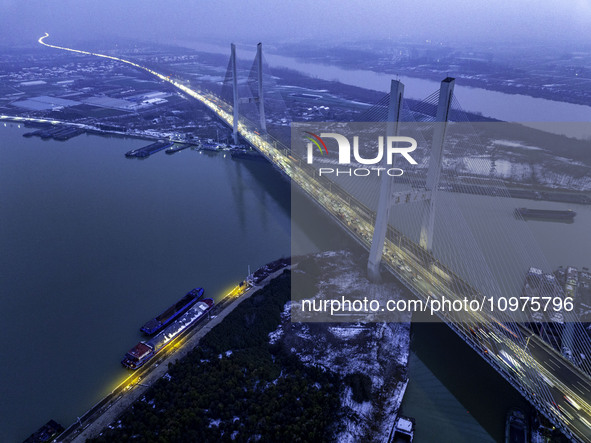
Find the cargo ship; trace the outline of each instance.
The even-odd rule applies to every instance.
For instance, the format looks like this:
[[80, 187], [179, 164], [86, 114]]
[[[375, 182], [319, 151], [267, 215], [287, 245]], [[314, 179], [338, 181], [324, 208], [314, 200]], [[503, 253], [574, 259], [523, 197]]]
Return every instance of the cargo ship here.
[[138, 343], [130, 350], [125, 355], [121, 362], [124, 367], [133, 370], [138, 369], [164, 348], [173, 339], [183, 332], [194, 326], [201, 320], [206, 317], [206, 314], [211, 310], [214, 305], [213, 299], [208, 298], [199, 301], [177, 320], [173, 322], [161, 332], [147, 342], [143, 341]]
[[213, 299], [207, 298], [198, 302], [182, 316], [180, 318], [150, 340], [147, 344], [154, 349], [158, 351], [174, 338], [184, 331], [195, 325], [204, 318], [206, 313], [210, 311], [214, 304]]
[[244, 159], [251, 160], [267, 162], [266, 158], [256, 151], [252, 150], [235, 150], [231, 152], [231, 158], [234, 159]]
[[515, 209], [515, 214], [524, 218], [525, 219], [554, 220], [567, 221], [573, 221], [574, 217], [576, 216], [576, 212], [572, 210], [550, 210], [538, 209], [520, 208]]
[[52, 442], [57, 437], [64, 431], [64, 427], [58, 423], [54, 420], [51, 420], [48, 422], [29, 437], [22, 443], [29, 443]]
[[146, 335], [153, 335], [159, 332], [169, 324], [175, 320], [190, 308], [204, 295], [204, 288], [194, 288], [186, 294], [183, 298], [156, 317], [150, 320], [139, 329]]
[[168, 141], [159, 141], [149, 145], [136, 149], [129, 151], [125, 153], [125, 157], [130, 158], [146, 158], [153, 154], [170, 147], [174, 145], [174, 142]]
[[189, 143], [177, 143], [177, 144], [170, 147], [165, 150], [165, 153], [169, 155], [180, 151], [196, 145]]
[[133, 370], [137, 369], [145, 364], [155, 353], [155, 349], [150, 346], [144, 342], [140, 342], [131, 349], [126, 353], [124, 358], [121, 362], [123, 366]]

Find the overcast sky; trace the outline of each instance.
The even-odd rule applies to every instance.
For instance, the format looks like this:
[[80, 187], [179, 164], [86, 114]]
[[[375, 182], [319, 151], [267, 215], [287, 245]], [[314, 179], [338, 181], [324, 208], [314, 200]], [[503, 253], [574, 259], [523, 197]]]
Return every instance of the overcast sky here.
[[34, 40], [45, 32], [50, 32], [53, 42], [65, 43], [81, 39], [100, 39], [106, 36], [143, 38], [167, 42], [190, 39], [203, 40], [212, 38], [220, 42], [253, 43], [259, 41], [270, 43], [312, 38], [328, 41], [340, 41], [407, 36], [417, 39], [427, 39], [452, 42], [462, 39], [466, 41], [512, 41], [516, 43], [559, 41], [577, 46], [591, 42], [591, 0], [422, 0], [336, 1], [310, 0], [287, 2], [275, 0], [225, 0], [203, 1], [179, 0], [0, 0], [0, 43], [19, 44]]

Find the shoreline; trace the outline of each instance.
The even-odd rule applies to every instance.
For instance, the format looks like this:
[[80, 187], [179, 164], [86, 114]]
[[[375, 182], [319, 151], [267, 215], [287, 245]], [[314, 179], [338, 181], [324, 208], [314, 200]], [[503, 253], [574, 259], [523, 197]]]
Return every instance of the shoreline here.
[[[570, 96], [559, 100], [556, 93], [546, 93], [537, 89], [528, 89], [526, 93], [510, 86], [500, 88], [492, 86], [488, 83], [469, 77], [463, 77], [457, 74], [456, 78], [461, 80], [464, 86], [472, 88], [512, 95], [548, 100], [554, 102], [591, 107], [591, 104], [587, 101]], [[403, 69], [391, 71], [387, 70], [378, 70], [370, 68], [366, 70], [377, 74], [395, 76], [399, 75], [419, 80], [426, 80], [439, 82], [442, 76], [440, 73], [430, 72], [426, 72], [418, 74], [415, 72], [410, 72]], [[297, 55], [288, 55], [272, 53], [272, 55], [291, 58], [301, 63], [311, 63], [320, 64], [327, 67], [333, 67], [345, 70], [353, 71], [359, 68], [357, 68], [336, 60], [332, 63], [327, 63], [323, 60], [313, 58], [310, 60]]]
[[[42, 128], [49, 124], [56, 126], [61, 125], [74, 127], [84, 129], [86, 133], [101, 136], [114, 136], [122, 138], [130, 138], [150, 141], [159, 140], [165, 136], [159, 137], [141, 134], [132, 134], [116, 131], [100, 129], [95, 127], [78, 123], [61, 120], [53, 120], [29, 117], [25, 117], [1, 114], [0, 115], [0, 121], [6, 121], [14, 123], [21, 123], [26, 127]], [[186, 141], [178, 140], [170, 140], [176, 143], [187, 143]], [[58, 142], [62, 140], [54, 140]]]
[[118, 386], [111, 393], [91, 407], [84, 415], [90, 415], [82, 422], [75, 422], [54, 440], [66, 442], [83, 442], [90, 438], [96, 437], [131, 405], [143, 395], [151, 386], [155, 382], [167, 374], [169, 365], [183, 358], [197, 346], [202, 338], [206, 336], [209, 331], [219, 324], [242, 302], [269, 284], [286, 270], [292, 269], [289, 265], [269, 275], [256, 286], [252, 286], [245, 292], [236, 297], [233, 290], [216, 304], [208, 320], [197, 325], [181, 335], [170, 344], [169, 353], [147, 364], [137, 377], [135, 375], [138, 371], [133, 372]]
[[[115, 131], [105, 130], [78, 123], [59, 120], [52, 120], [26, 117], [14, 116], [0, 114], [0, 121], [6, 121], [16, 123], [22, 123], [27, 127], [43, 127], [48, 124], [70, 126], [84, 129], [87, 134], [110, 137], [129, 138], [150, 141], [156, 141], [169, 137], [164, 136], [158, 137], [149, 135], [135, 134], [131, 134]], [[591, 191], [571, 189], [567, 188], [554, 188], [549, 186], [539, 185], [535, 186], [530, 184], [512, 181], [502, 180], [506, 190], [527, 191], [542, 193], [552, 193], [564, 195], [576, 195], [587, 199], [591, 199]], [[579, 201], [575, 202], [568, 200], [560, 200], [540, 198], [527, 198], [513, 197], [535, 202], [540, 201], [559, 202], [586, 205], [591, 204], [587, 201]], [[491, 179], [485, 176], [474, 176], [470, 178], [479, 181]], [[175, 143], [191, 143], [187, 141], [168, 139]]]

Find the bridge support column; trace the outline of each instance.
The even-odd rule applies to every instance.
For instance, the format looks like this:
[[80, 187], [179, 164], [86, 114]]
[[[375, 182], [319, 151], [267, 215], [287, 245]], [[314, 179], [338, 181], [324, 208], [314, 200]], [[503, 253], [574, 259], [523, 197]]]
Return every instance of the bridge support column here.
[[236, 51], [235, 44], [231, 43], [231, 60], [232, 80], [233, 102], [233, 138], [234, 144], [238, 144], [238, 126], [239, 104], [238, 95], [237, 76], [236, 55]]
[[266, 132], [266, 122], [264, 106], [263, 89], [263, 72], [262, 49], [262, 43], [258, 43], [257, 48], [257, 66], [258, 74], [257, 72], [258, 86], [258, 105], [260, 120], [260, 128], [262, 132]]
[[[377, 282], [381, 280], [380, 271], [380, 267], [388, 224], [391, 205], [392, 189], [392, 177], [387, 174], [383, 174], [381, 182], [379, 198], [373, 235], [369, 256], [368, 265], [368, 276], [371, 281]], [[390, 97], [388, 112], [387, 136], [396, 136], [398, 133], [398, 125], [400, 118], [404, 86], [401, 82], [392, 80], [391, 84]]]
[[[563, 332], [562, 330], [561, 345], [561, 352], [564, 357], [572, 361], [573, 356], [580, 354], [575, 352], [574, 345], [574, 334], [575, 336], [574, 324], [571, 322], [565, 322]], [[570, 353], [570, 357], [565, 351], [567, 348]]]
[[434, 132], [433, 136], [429, 166], [426, 182], [426, 189], [431, 192], [431, 198], [425, 202], [425, 210], [422, 223], [420, 235], [420, 245], [427, 250], [432, 250], [436, 195], [440, 177], [442, 158], [442, 152], [453, 94], [455, 79], [448, 77], [441, 82]]

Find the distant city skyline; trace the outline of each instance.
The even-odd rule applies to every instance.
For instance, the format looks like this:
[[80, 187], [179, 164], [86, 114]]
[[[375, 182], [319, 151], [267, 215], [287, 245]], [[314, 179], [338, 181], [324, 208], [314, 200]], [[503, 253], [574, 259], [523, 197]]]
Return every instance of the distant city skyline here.
[[15, 0], [1, 0], [0, 39], [3, 44], [17, 45], [34, 44], [36, 39], [46, 31], [62, 42], [103, 39], [107, 37], [144, 39], [164, 43], [173, 43], [187, 39], [235, 41], [249, 43], [264, 40], [272, 43], [316, 38], [321, 43], [404, 37], [417, 40], [433, 40], [445, 42], [508, 42], [518, 44], [554, 43], [582, 47], [589, 43], [587, 37], [591, 28], [591, 0], [577, 0], [566, 2], [555, 0], [500, 0], [496, 2], [453, 0], [442, 2], [433, 0], [397, 2], [382, 0], [362, 4], [351, 0], [339, 2], [310, 0], [280, 4], [267, 0], [241, 2], [230, 0], [221, 0], [213, 4], [201, 2], [139, 0], [91, 2], [30, 0], [26, 2]]

